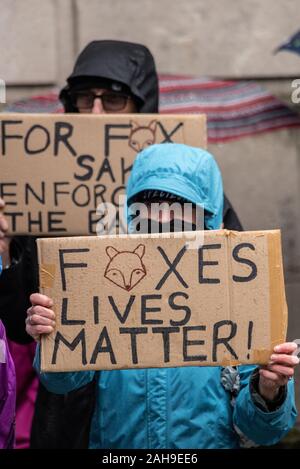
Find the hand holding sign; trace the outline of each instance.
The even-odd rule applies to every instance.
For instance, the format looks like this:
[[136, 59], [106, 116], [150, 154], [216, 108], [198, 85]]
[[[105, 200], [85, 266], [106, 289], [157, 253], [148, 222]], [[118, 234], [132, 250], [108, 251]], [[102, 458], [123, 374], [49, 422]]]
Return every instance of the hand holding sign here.
[[27, 311], [26, 328], [27, 333], [32, 336], [35, 341], [40, 341], [40, 334], [49, 334], [54, 331], [55, 321], [55, 313], [49, 308], [53, 307], [53, 302], [48, 296], [36, 293], [30, 296], [30, 300], [32, 305]]
[[293, 377], [295, 366], [299, 364], [299, 358], [293, 354], [297, 348], [297, 344], [293, 342], [288, 342], [276, 346], [273, 353], [270, 358], [270, 362], [266, 367], [261, 367], [260, 372], [259, 391], [262, 396], [269, 400], [273, 400], [279, 392], [280, 387], [286, 385], [288, 381], [288, 379]]

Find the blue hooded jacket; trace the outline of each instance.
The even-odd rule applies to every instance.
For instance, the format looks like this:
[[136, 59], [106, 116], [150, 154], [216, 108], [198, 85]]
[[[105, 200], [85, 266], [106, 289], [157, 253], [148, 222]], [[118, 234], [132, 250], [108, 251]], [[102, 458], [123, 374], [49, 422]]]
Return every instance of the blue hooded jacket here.
[[154, 189], [172, 193], [204, 208], [206, 212], [205, 226], [209, 229], [215, 230], [221, 228], [223, 209], [223, 199], [224, 201], [221, 173], [213, 157], [207, 152], [198, 148], [191, 147], [183, 144], [174, 144], [163, 144], [152, 145], [138, 155], [136, 159], [130, 176], [128, 182], [126, 191], [128, 200], [140, 192], [149, 189]]
[[[271, 411], [256, 402], [251, 384], [256, 367], [252, 366], [238, 366], [239, 378], [235, 380], [235, 389], [240, 388], [234, 401], [231, 394], [222, 383], [226, 375], [221, 367], [188, 367], [130, 370], [119, 370], [95, 372], [90, 371], [61, 373], [40, 373], [41, 382], [52, 392], [64, 394], [80, 387], [95, 379], [97, 386], [96, 404], [91, 426], [90, 441], [90, 448], [155, 448], [238, 448], [243, 440], [250, 440], [256, 444], [267, 445], [276, 444], [294, 424], [296, 417], [293, 380], [289, 381], [282, 400], [278, 406]], [[165, 144], [152, 146], [140, 153], [135, 160], [128, 184], [127, 193], [128, 199], [147, 188], [171, 192], [205, 208], [206, 213], [206, 226], [210, 229], [219, 229], [222, 221], [223, 192], [221, 175], [217, 165], [212, 156], [206, 151], [177, 144]], [[39, 353], [36, 354], [35, 366], [39, 370]], [[229, 376], [234, 376], [231, 368]]]

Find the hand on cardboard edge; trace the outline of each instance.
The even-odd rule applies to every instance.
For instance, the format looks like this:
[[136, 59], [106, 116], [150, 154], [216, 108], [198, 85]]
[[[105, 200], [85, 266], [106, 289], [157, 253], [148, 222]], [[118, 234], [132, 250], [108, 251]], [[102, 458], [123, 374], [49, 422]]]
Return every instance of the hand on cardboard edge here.
[[3, 211], [5, 207], [5, 203], [3, 199], [0, 197], [0, 255], [1, 255], [3, 259], [3, 263], [4, 267], [5, 265], [10, 263], [9, 254], [9, 248], [11, 240], [11, 238], [6, 235], [6, 234], [8, 230], [8, 223], [4, 215], [3, 216]]
[[260, 375], [259, 380], [259, 394], [265, 399], [269, 401], [276, 399], [281, 387], [287, 385], [289, 379], [292, 379], [294, 375], [294, 369], [299, 363], [299, 358], [294, 353], [297, 349], [297, 344], [293, 342], [287, 342], [276, 346], [275, 346], [268, 365], [260, 367], [259, 371]]
[[53, 307], [53, 303], [52, 299], [43, 294], [35, 293], [30, 296], [30, 301], [32, 305], [27, 311], [26, 326], [26, 331], [36, 342], [40, 341], [41, 334], [49, 334], [54, 331], [55, 323], [55, 313], [51, 308]]

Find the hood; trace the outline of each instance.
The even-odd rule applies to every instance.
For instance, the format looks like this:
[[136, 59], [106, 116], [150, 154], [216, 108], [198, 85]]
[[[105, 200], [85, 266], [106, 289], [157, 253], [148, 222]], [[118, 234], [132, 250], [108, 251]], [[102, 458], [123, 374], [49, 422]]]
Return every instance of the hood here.
[[125, 85], [137, 100], [140, 113], [158, 113], [158, 107], [159, 92], [158, 87], [158, 78], [153, 57], [149, 50], [143, 45], [128, 42], [111, 40], [101, 40], [89, 43], [83, 50], [78, 57], [72, 73], [67, 80], [67, 85], [61, 91], [59, 97], [64, 106], [66, 112], [79, 112], [71, 104], [69, 96], [69, 90], [81, 83], [83, 79], [87, 79], [91, 81], [99, 79], [106, 80], [112, 80], [121, 84]]
[[207, 212], [205, 216], [205, 226], [209, 229], [220, 229], [222, 221], [223, 201], [223, 187], [221, 173], [217, 164], [214, 158], [211, 154], [204, 150], [182, 144], [165, 143], [152, 145], [137, 155], [127, 185], [127, 198], [130, 206], [130, 199], [141, 191], [153, 189], [172, 193], [202, 207]]

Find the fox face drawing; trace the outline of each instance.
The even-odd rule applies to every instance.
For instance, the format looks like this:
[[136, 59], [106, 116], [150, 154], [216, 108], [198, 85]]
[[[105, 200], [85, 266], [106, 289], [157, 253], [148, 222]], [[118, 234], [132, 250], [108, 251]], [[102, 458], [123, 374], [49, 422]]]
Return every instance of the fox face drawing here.
[[129, 136], [129, 140], [128, 145], [132, 148], [137, 152], [139, 152], [151, 145], [155, 143], [156, 139], [156, 133], [157, 121], [152, 120], [148, 126], [139, 126], [139, 124], [134, 121], [131, 121], [132, 128]]
[[142, 261], [145, 251], [145, 245], [140, 244], [132, 251], [119, 251], [111, 246], [106, 247], [106, 252], [110, 260], [105, 270], [104, 277], [119, 287], [127, 291], [131, 290], [146, 276], [146, 269]]

